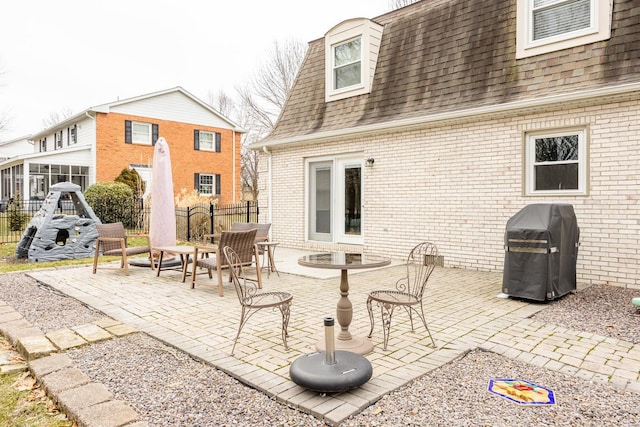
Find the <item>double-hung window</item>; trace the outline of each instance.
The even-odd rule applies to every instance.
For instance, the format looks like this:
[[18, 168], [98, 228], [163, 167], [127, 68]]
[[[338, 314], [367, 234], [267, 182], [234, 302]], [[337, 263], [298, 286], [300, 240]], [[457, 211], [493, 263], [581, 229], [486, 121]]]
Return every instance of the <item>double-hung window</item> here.
[[200, 130], [194, 130], [194, 149], [197, 150], [218, 152], [221, 152], [221, 134], [217, 132], [206, 131]]
[[195, 188], [201, 195], [206, 196], [213, 196], [221, 194], [221, 178], [220, 174], [196, 173], [194, 181]]
[[147, 144], [151, 144], [151, 125], [148, 123], [132, 122], [132, 142], [135, 143]]
[[533, 133], [526, 135], [526, 190], [527, 195], [586, 194], [587, 180], [587, 152], [586, 129], [582, 128], [555, 132]]
[[610, 0], [517, 0], [517, 58], [521, 58], [559, 50], [604, 40], [610, 38], [611, 31], [612, 9]]
[[126, 120], [125, 121], [125, 143], [132, 144], [136, 144], [153, 145], [157, 141], [159, 133], [159, 126], [156, 124]]
[[68, 143], [69, 145], [78, 143], [77, 142], [77, 125], [74, 125], [74, 127], [68, 129], [69, 133], [68, 138]]
[[362, 39], [359, 37], [333, 47], [333, 80], [334, 90], [336, 90], [362, 84]]
[[60, 131], [55, 133], [54, 135], [55, 145], [55, 149], [58, 149], [63, 147], [63, 135], [62, 130]]
[[364, 95], [371, 92], [375, 70], [383, 32], [383, 26], [365, 18], [359, 18], [345, 21], [332, 28], [325, 36], [325, 101], [329, 102], [354, 96]]

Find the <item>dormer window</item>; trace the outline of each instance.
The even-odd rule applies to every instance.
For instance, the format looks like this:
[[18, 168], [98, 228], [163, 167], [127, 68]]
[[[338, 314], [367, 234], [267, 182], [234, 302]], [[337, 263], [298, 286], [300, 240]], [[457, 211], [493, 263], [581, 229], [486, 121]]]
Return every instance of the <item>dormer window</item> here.
[[382, 37], [383, 26], [365, 18], [358, 18], [345, 21], [332, 28], [325, 36], [325, 100], [328, 102], [368, 93], [371, 91], [372, 84]]
[[517, 58], [523, 58], [540, 54], [578, 46], [609, 39], [611, 32], [612, 9], [610, 0], [517, 0]]
[[362, 50], [361, 46], [362, 39], [359, 37], [349, 41], [338, 45], [333, 48], [334, 56], [333, 54], [334, 61], [333, 65], [334, 71], [334, 89], [341, 89], [352, 86], [362, 84]]

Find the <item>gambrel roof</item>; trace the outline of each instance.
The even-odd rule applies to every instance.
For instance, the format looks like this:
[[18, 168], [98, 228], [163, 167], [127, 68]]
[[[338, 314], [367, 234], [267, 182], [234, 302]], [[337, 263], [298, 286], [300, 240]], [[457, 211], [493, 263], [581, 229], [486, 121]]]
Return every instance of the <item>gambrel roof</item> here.
[[275, 129], [268, 137], [253, 146], [258, 147], [315, 139], [342, 133], [349, 129], [364, 129], [413, 121], [428, 117], [435, 118], [458, 114], [516, 108], [527, 103], [541, 107], [557, 100], [640, 91], [640, 8], [637, 1], [614, 0], [611, 39], [516, 60], [516, 0], [425, 0], [372, 19], [384, 27], [371, 93], [325, 103], [325, 38], [310, 42], [307, 54]]

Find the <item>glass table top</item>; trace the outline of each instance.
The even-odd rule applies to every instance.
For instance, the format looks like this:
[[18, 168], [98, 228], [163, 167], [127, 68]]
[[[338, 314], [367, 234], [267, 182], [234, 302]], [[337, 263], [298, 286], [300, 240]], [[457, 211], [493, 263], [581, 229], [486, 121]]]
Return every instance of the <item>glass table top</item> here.
[[357, 253], [335, 252], [322, 253], [309, 255], [299, 258], [298, 263], [304, 266], [319, 268], [350, 269], [380, 267], [390, 264], [390, 259], [377, 255], [373, 255]]

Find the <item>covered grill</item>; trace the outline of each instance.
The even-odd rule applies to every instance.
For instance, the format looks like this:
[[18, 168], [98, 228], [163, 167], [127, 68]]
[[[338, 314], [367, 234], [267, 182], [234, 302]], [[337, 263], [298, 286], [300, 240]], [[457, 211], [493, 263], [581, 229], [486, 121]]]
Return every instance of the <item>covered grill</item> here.
[[579, 241], [579, 229], [573, 207], [569, 204], [533, 204], [526, 206], [508, 220], [504, 237], [505, 255], [502, 292], [510, 296], [539, 301], [554, 300], [576, 289], [576, 266]]

